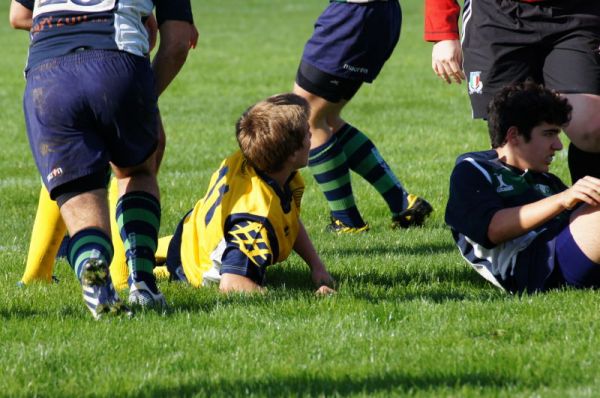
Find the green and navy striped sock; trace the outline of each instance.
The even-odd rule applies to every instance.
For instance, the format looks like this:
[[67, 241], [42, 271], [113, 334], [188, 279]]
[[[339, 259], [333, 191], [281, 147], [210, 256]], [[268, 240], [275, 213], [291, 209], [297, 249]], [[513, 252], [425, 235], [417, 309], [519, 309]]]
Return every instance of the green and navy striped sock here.
[[113, 255], [113, 247], [110, 236], [98, 229], [94, 228], [88, 228], [80, 231], [70, 238], [67, 250], [67, 259], [72, 268], [80, 281], [85, 263], [90, 259], [100, 259], [104, 260], [107, 266], [111, 262]]
[[347, 163], [351, 170], [362, 176], [366, 180], [377, 190], [384, 199], [393, 215], [396, 215], [405, 209], [407, 205], [407, 193], [404, 189], [401, 183], [391, 170], [371, 140], [363, 133], [349, 124], [345, 124], [337, 133], [339, 145], [342, 147], [347, 159]]
[[352, 190], [349, 169], [346, 156], [334, 135], [329, 141], [322, 145], [311, 150], [309, 154], [309, 168], [328, 202], [332, 215], [337, 219], [349, 226], [359, 228], [366, 225], [357, 208]]
[[117, 223], [125, 248], [130, 277], [130, 285], [134, 281], [144, 281], [153, 292], [157, 292], [156, 282], [153, 273], [153, 269], [155, 265], [155, 253], [157, 246], [161, 214], [160, 202], [151, 194], [142, 191], [128, 192], [117, 201], [116, 211]]

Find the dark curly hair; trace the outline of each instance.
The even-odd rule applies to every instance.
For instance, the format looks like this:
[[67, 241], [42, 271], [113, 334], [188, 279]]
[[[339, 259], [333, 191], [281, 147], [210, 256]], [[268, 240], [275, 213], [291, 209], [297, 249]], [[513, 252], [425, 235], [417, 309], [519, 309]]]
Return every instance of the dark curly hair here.
[[498, 148], [506, 143], [507, 130], [514, 125], [526, 141], [530, 141], [532, 129], [542, 123], [564, 126], [570, 122], [572, 107], [567, 100], [554, 91], [529, 80], [522, 83], [514, 84], [505, 87], [496, 94], [488, 106], [488, 129], [492, 148]]

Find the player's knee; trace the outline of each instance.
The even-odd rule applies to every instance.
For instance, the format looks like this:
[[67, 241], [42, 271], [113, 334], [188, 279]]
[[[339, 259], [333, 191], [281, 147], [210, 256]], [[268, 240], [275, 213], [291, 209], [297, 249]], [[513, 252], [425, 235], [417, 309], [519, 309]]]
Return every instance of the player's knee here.
[[592, 96], [594, 97], [569, 96], [568, 98], [573, 107], [573, 111], [572, 118], [565, 130], [572, 143], [580, 149], [587, 152], [600, 152], [600, 113], [595, 111], [600, 104], [600, 97]]
[[565, 131], [573, 144], [578, 148], [586, 152], [600, 153], [600, 115], [597, 117], [591, 117], [583, 121], [572, 121]]

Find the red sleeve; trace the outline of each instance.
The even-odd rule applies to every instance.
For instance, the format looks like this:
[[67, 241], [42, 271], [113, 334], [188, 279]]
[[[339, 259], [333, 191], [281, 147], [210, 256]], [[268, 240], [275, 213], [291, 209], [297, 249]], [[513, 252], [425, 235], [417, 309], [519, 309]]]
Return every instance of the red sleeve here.
[[456, 0], [425, 0], [425, 7], [424, 40], [429, 41], [454, 40], [459, 39], [458, 22], [460, 11], [460, 6]]

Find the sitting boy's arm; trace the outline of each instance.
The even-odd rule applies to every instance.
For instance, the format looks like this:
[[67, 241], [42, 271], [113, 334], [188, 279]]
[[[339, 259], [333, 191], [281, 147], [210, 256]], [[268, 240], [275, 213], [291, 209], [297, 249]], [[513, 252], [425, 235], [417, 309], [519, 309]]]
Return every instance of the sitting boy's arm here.
[[224, 293], [233, 292], [264, 292], [265, 288], [263, 286], [266, 267], [272, 264], [273, 260], [271, 247], [269, 243], [268, 234], [261, 223], [250, 220], [242, 219], [236, 221], [225, 234], [226, 246], [221, 257], [221, 279], [219, 285], [219, 290]]
[[498, 244], [514, 238], [534, 229], [555, 217], [559, 214], [568, 209], [572, 209], [577, 204], [582, 202], [592, 206], [596, 206], [600, 205], [600, 179], [588, 176], [577, 181], [573, 186], [566, 190], [541, 200], [522, 206], [507, 208], [498, 211], [494, 214], [488, 227], [488, 236], [491, 242]]
[[299, 219], [299, 231], [294, 246], [294, 250], [308, 265], [311, 271], [311, 277], [317, 289], [316, 293], [321, 294], [328, 294], [336, 292], [332, 287], [334, 283], [333, 279], [326, 269], [323, 263], [317, 253], [312, 243], [302, 222]]

